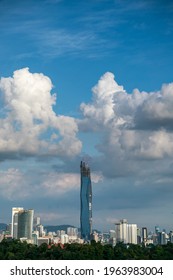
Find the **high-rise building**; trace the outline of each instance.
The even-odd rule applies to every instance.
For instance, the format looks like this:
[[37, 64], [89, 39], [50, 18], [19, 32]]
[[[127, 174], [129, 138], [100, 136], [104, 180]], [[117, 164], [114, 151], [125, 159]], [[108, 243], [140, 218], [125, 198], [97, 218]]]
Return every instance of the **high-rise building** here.
[[172, 244], [173, 242], [173, 231], [170, 231], [169, 235], [169, 239]]
[[127, 230], [127, 220], [125, 219], [124, 219], [120, 220], [120, 221], [116, 223], [116, 238], [117, 242], [122, 242], [126, 244], [127, 243], [128, 243], [127, 237], [128, 239]]
[[135, 224], [127, 224], [128, 239], [128, 243], [133, 244], [137, 244], [137, 225]]
[[39, 236], [40, 237], [44, 237], [45, 235], [44, 226], [40, 224], [41, 225], [37, 225], [36, 228], [37, 232], [38, 230]]
[[85, 240], [86, 241], [90, 240], [92, 231], [92, 186], [91, 182], [90, 169], [85, 163], [86, 162], [81, 161], [80, 167], [81, 177], [80, 199], [80, 222], [81, 234], [81, 238]]
[[24, 238], [24, 237], [30, 240], [32, 239], [33, 223], [34, 210], [32, 209], [28, 209], [30, 210], [22, 210], [18, 212], [18, 231], [17, 238]]
[[70, 236], [76, 236], [77, 238], [78, 233], [78, 229], [73, 227], [68, 227], [67, 230], [67, 235]]
[[142, 229], [142, 242], [145, 243], [147, 242], [148, 235], [147, 230], [146, 226], [145, 228], [144, 226]]
[[137, 228], [137, 244], [141, 244], [142, 240], [141, 233], [141, 229], [139, 228]]
[[128, 224], [126, 219], [123, 219], [116, 223], [116, 241], [119, 242], [123, 242], [125, 244], [131, 243], [133, 244], [137, 244], [137, 225], [135, 224]]
[[13, 207], [12, 210], [12, 217], [11, 232], [12, 238], [13, 238], [17, 239], [18, 223], [18, 212], [24, 209], [23, 207]]
[[155, 232], [157, 235], [160, 231], [160, 229], [158, 225], [156, 225], [155, 228]]
[[36, 216], [35, 218], [34, 216], [33, 222], [33, 226], [34, 230], [35, 230], [37, 226], [41, 224], [41, 220], [40, 217]]
[[158, 232], [158, 244], [164, 245], [167, 244], [168, 239], [168, 235], [164, 232]]

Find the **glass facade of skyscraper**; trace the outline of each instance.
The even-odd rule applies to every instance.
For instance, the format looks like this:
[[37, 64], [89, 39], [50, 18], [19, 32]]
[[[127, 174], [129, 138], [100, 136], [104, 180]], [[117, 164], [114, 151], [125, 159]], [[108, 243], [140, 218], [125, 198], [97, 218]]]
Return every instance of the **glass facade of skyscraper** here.
[[92, 187], [90, 173], [90, 168], [85, 164], [86, 163], [81, 161], [80, 169], [81, 173], [81, 180], [80, 199], [80, 218], [81, 234], [81, 238], [85, 240], [86, 241], [90, 240], [91, 235], [92, 231]]
[[12, 238], [16, 239], [17, 238], [18, 224], [18, 212], [24, 210], [24, 208], [22, 207], [13, 207], [12, 210], [12, 221], [11, 232]]
[[30, 209], [31, 210], [25, 210], [19, 211], [18, 216], [18, 238], [23, 238], [32, 239], [33, 222], [33, 220], [34, 210]]

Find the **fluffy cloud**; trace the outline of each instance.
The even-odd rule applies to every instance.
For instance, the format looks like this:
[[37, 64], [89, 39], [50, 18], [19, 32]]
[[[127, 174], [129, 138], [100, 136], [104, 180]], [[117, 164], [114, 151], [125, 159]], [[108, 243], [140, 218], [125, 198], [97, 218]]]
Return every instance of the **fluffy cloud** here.
[[[38, 170], [30, 169], [27, 165], [26, 161], [27, 170], [23, 170], [18, 168], [14, 168], [14, 167], [6, 169], [0, 171], [0, 188], [1, 196], [9, 200], [20, 200], [21, 198], [26, 199], [31, 199], [34, 193], [35, 198], [39, 197], [43, 199], [49, 197], [55, 198], [56, 197], [62, 197], [67, 194], [74, 191], [80, 192], [80, 173], [73, 173], [53, 171], [47, 170], [48, 171], [42, 170]], [[103, 179], [101, 174], [99, 173], [92, 172], [92, 181], [95, 185]]]
[[[112, 73], [107, 72], [100, 79], [97, 84], [92, 90], [93, 93], [92, 102], [88, 104], [82, 103], [80, 107], [84, 118], [78, 121], [79, 128], [83, 131], [93, 131], [98, 132], [101, 137], [101, 141], [96, 145], [96, 149], [100, 152], [101, 157], [96, 160], [98, 167], [103, 169], [105, 175], [114, 177], [128, 174], [132, 172], [136, 172], [139, 168], [139, 160], [159, 160], [173, 155], [173, 135], [172, 131], [173, 125], [173, 115], [172, 111], [173, 101], [173, 83], [163, 85], [160, 91], [152, 92], [140, 92], [137, 88], [131, 93], [127, 93], [122, 86], [117, 84]], [[99, 163], [100, 159], [103, 164]]]
[[[53, 172], [48, 175], [49, 176], [46, 175], [44, 179], [42, 184], [42, 188], [44, 191], [45, 195], [50, 195], [50, 196], [58, 194], [63, 194], [70, 191], [75, 190], [80, 188], [80, 175], [76, 173], [57, 173]], [[93, 183], [97, 183], [102, 180], [102, 175], [98, 173], [94, 173], [93, 171], [92, 176], [92, 181]]]
[[[105, 73], [101, 78], [96, 86], [92, 88], [93, 94], [93, 102], [90, 104], [81, 103], [80, 108], [83, 113], [83, 114], [87, 121], [87, 126], [89, 126], [91, 130], [92, 129], [98, 128], [99, 130], [100, 125], [106, 125], [112, 120], [121, 121], [120, 119], [116, 119], [116, 116], [114, 106], [115, 106], [113, 98], [115, 93], [117, 94], [121, 92], [122, 93], [124, 93], [123, 87], [119, 86], [114, 79], [114, 75], [111, 73]], [[90, 123], [90, 120], [94, 121], [94, 123]], [[84, 124], [84, 121], [82, 121], [82, 124]], [[80, 122], [79, 120], [79, 124], [80, 126]], [[83, 127], [82, 125], [81, 128]]]
[[150, 130], [165, 128], [171, 130], [173, 129], [173, 114], [172, 110], [173, 102], [173, 83], [169, 83], [171, 84], [164, 84], [161, 89], [160, 91], [156, 92], [149, 93], [146, 100], [142, 104], [138, 109], [137, 107], [135, 118], [135, 124], [136, 128], [141, 129], [152, 129]]
[[51, 195], [62, 194], [66, 193], [68, 191], [73, 190], [77, 188], [79, 188], [80, 183], [80, 179], [79, 174], [69, 173], [58, 173], [52, 172], [45, 176], [45, 177], [42, 184], [42, 188], [44, 189], [44, 193], [47, 195]]
[[[4, 151], [6, 151], [7, 157], [15, 155], [34, 155], [47, 154], [61, 156], [59, 157], [73, 156], [79, 153], [81, 149], [81, 143], [76, 136], [78, 129], [76, 122], [73, 118], [66, 116], [57, 116], [53, 110], [53, 107], [56, 103], [56, 94], [51, 95], [51, 91], [53, 87], [51, 80], [46, 76], [40, 73], [30, 73], [28, 67], [20, 70], [15, 71], [13, 77], [5, 78], [0, 78], [0, 83], [1, 99], [4, 105], [3, 116], [1, 113], [0, 126], [0, 133], [1, 137], [0, 142], [0, 154], [4, 155]], [[51, 136], [49, 130], [51, 129], [52, 131]]]
[[[159, 167], [159, 161], [167, 159], [167, 169], [171, 167], [171, 157], [173, 153], [172, 113], [171, 108], [173, 101], [173, 84], [163, 85], [160, 91], [154, 92], [140, 92], [137, 88], [131, 93], [127, 93], [115, 80], [113, 74], [108, 72], [101, 77], [97, 84], [92, 90], [93, 94], [92, 101], [88, 104], [82, 103], [80, 107], [83, 114], [83, 118], [77, 120], [68, 116], [58, 115], [53, 111], [53, 107], [56, 103], [56, 95], [51, 93], [53, 86], [50, 79], [42, 74], [37, 73], [33, 74], [29, 72], [28, 67], [14, 72], [13, 78], [1, 78], [0, 83], [1, 97], [1, 101], [4, 105], [4, 109], [1, 113], [0, 126], [0, 159], [14, 158], [28, 155], [39, 156], [58, 156], [63, 159], [68, 167], [63, 173], [61, 170], [55, 172], [49, 171], [33, 175], [33, 179], [31, 181], [29, 171], [26, 175], [17, 169], [10, 169], [1, 175], [1, 189], [3, 196], [10, 198], [14, 196], [16, 188], [23, 197], [30, 197], [32, 192], [38, 193], [43, 189], [43, 196], [63, 195], [79, 188], [80, 184], [80, 180], [79, 175], [73, 167], [68, 158], [79, 154], [81, 149], [81, 143], [76, 136], [78, 132], [86, 133], [86, 137], [82, 139], [87, 140], [87, 132], [94, 134], [94, 141], [98, 141], [95, 147], [97, 151], [97, 156], [92, 154], [93, 167], [95, 171], [101, 171], [106, 178], [113, 178], [129, 176], [135, 174], [136, 178], [134, 182], [140, 182], [150, 173], [151, 167], [150, 163], [154, 160], [155, 164], [154, 172], [160, 175], [154, 177], [152, 182], [162, 180], [161, 171]], [[92, 179], [93, 183], [97, 183], [103, 180], [102, 176], [92, 171]], [[163, 176], [166, 180], [166, 172], [162, 167]], [[89, 143], [92, 145], [92, 138]], [[170, 181], [172, 176], [169, 174]]]

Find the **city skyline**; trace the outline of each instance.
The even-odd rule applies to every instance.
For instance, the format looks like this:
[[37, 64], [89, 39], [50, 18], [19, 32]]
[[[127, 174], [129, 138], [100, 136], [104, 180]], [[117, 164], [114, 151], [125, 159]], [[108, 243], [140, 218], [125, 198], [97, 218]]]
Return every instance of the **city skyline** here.
[[[18, 225], [19, 221], [18, 220], [20, 213], [24, 222], [25, 218], [26, 215], [27, 224], [30, 219], [31, 219], [30, 225], [29, 228], [33, 228], [33, 230], [37, 227], [39, 226], [44, 227], [56, 227], [60, 228], [60, 227], [64, 228], [64, 226], [68, 226], [74, 228], [78, 228], [81, 233], [82, 237], [85, 241], [88, 241], [93, 233], [96, 231], [101, 232], [98, 228], [93, 228], [92, 219], [92, 208], [90, 205], [93, 203], [87, 201], [86, 209], [84, 210], [89, 210], [88, 212], [89, 214], [85, 215], [83, 216], [82, 212], [83, 211], [82, 206], [82, 202], [79, 210], [80, 214], [80, 223], [79, 221], [80, 226], [79, 227], [75, 225], [57, 224], [53, 225], [49, 224], [42, 224], [41, 222], [41, 218], [33, 213], [35, 213], [35, 209], [26, 209], [23, 207], [12, 207], [12, 211], [11, 220], [5, 223], [0, 223], [1, 224], [3, 225], [5, 231], [5, 226], [8, 228], [6, 232], [10, 231], [11, 233], [11, 237], [17, 239], [18, 233]], [[167, 231], [173, 232], [173, 231], [172, 227], [171, 229], [162, 228], [162, 226], [158, 224], [153, 224], [151, 228], [148, 228], [142, 225], [142, 222], [140, 226], [136, 228], [136, 233], [138, 230], [142, 230], [141, 235], [142, 236], [146, 236], [148, 231], [148, 233], [169, 232]], [[119, 233], [119, 226], [125, 224], [123, 225], [127, 224], [127, 218], [123, 218], [118, 220], [114, 223], [110, 225], [110, 228], [107, 228], [107, 231], [118, 230]], [[88, 197], [91, 196], [87, 194], [86, 201], [87, 199], [92, 200]], [[82, 216], [84, 219], [88, 215], [87, 219], [86, 219], [82, 221]], [[128, 224], [132, 226], [134, 225], [138, 226], [135, 224]], [[103, 230], [102, 234], [103, 233], [107, 233]], [[82, 201], [81, 197], [79, 201]], [[85, 223], [84, 227], [82, 223]], [[84, 229], [82, 229], [83, 226]], [[44, 216], [43, 219], [44, 221]]]
[[36, 209], [36, 215], [41, 217], [43, 224], [71, 224], [80, 227], [80, 177], [79, 162], [86, 161], [91, 168], [93, 219], [93, 227], [103, 231], [111, 228], [114, 223], [124, 218], [140, 227], [151, 229], [157, 224], [169, 230], [173, 229], [173, 125], [173, 115], [172, 111], [173, 97], [173, 27], [172, 23], [173, 11], [172, 1], [141, 0], [137, 1], [101, 0], [78, 1], [58, 0], [42, 0], [10, 1], [1, 0], [0, 5], [0, 36], [1, 40], [0, 53], [0, 203], [0, 222], [9, 222], [11, 218], [9, 208], [21, 206], [27, 209]]
[[19, 207], [12, 207], [12, 219], [9, 225], [2, 224], [4, 228], [1, 229], [0, 242], [5, 238], [9, 240], [16, 239], [40, 246], [43, 243], [49, 244], [50, 240], [52, 244], [79, 243], [81, 244], [86, 243], [90, 243], [91, 239], [104, 244], [110, 244], [114, 246], [120, 242], [127, 244], [148, 244], [159, 245], [157, 244], [165, 245], [173, 240], [173, 229], [169, 232], [165, 229], [160, 229], [158, 225], [156, 225], [154, 230], [150, 231], [145, 227], [140, 228], [135, 224], [129, 224], [127, 219], [121, 219], [114, 224], [115, 228], [111, 229], [107, 232], [100, 232], [95, 229], [92, 230], [92, 212], [90, 207], [92, 203], [91, 199], [91, 191], [90, 170], [88, 166], [86, 166], [84, 162], [81, 162], [81, 202], [81, 227], [77, 228], [71, 225], [47, 226], [42, 225], [40, 217], [34, 215], [34, 209], [26, 209]]

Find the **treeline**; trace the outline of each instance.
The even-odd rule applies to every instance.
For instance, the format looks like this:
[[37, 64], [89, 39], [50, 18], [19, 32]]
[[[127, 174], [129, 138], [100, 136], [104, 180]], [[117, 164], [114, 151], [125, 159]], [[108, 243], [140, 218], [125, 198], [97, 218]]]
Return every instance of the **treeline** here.
[[0, 259], [3, 260], [173, 260], [173, 244], [169, 243], [166, 245], [151, 245], [147, 246], [130, 244], [128, 246], [122, 243], [120, 243], [113, 247], [109, 244], [105, 245], [92, 241], [91, 244], [65, 244], [64, 247], [57, 245], [53, 245], [48, 247], [47, 244], [43, 244], [39, 247], [35, 245], [20, 242], [19, 240], [15, 240], [9, 241], [4, 239], [0, 244]]

